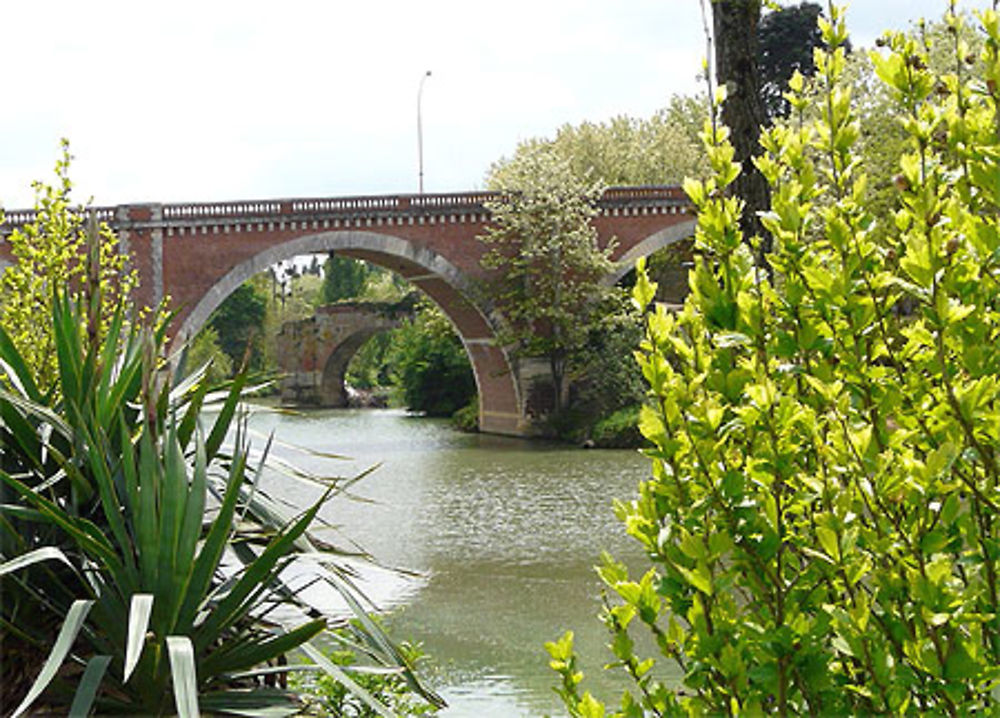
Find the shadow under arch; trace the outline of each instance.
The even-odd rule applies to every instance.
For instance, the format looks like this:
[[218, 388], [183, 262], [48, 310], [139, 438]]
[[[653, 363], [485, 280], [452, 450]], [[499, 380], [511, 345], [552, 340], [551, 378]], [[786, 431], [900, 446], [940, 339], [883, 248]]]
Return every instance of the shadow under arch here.
[[697, 224], [696, 220], [692, 220], [669, 226], [650, 235], [634, 246], [618, 259], [612, 272], [605, 280], [605, 284], [612, 285], [617, 284], [627, 273], [635, 268], [636, 261], [641, 257], [648, 256], [665, 247], [693, 236]]
[[465, 275], [440, 254], [393, 235], [357, 230], [334, 230], [305, 235], [268, 248], [232, 268], [208, 289], [186, 317], [175, 336], [179, 339], [194, 336], [229, 294], [251, 277], [272, 265], [298, 255], [333, 251], [345, 256], [367, 261], [400, 274], [432, 299], [450, 320], [461, 340], [472, 365], [479, 397], [480, 429], [488, 433], [524, 435], [529, 429], [523, 417], [520, 390], [509, 357], [495, 340], [495, 333], [485, 314], [469, 297], [471, 282]]

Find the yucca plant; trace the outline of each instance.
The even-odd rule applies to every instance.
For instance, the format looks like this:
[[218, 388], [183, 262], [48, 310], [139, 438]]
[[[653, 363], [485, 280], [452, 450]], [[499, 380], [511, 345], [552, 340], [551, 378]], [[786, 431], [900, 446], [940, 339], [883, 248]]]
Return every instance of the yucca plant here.
[[[285, 518], [281, 507], [253, 487], [267, 464], [267, 451], [252, 455], [238, 407], [246, 379], [241, 373], [219, 397], [222, 404], [209, 429], [201, 428], [202, 409], [212, 397], [201, 372], [173, 387], [164, 354], [166, 331], [127, 323], [120, 305], [106, 333], [92, 331], [101, 292], [96, 286], [79, 301], [55, 291], [51, 318], [58, 357], [58, 382], [42, 393], [25, 360], [0, 326], [0, 592], [1, 710], [18, 715], [39, 704], [80, 716], [91, 712], [154, 715], [211, 713], [284, 715], [297, 711], [295, 698], [277, 674], [306, 666], [288, 666], [284, 656], [299, 647], [382, 715], [390, 713], [307, 642], [325, 629], [327, 622], [280, 579], [282, 571], [299, 555], [333, 559], [307, 532], [321, 505], [340, 485], [330, 480], [321, 499], [297, 516]], [[397, 669], [417, 693], [436, 706], [442, 700], [421, 686], [401, 654], [364, 613], [361, 599], [343, 572], [328, 562], [324, 577], [356, 609], [359, 644], [374, 662]], [[298, 621], [274, 619], [278, 607], [298, 607]]]

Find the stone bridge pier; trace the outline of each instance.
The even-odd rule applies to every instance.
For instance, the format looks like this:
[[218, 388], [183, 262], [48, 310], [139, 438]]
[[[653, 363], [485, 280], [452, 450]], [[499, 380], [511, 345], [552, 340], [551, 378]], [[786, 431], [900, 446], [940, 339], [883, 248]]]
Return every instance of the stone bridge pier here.
[[285, 322], [278, 336], [278, 358], [283, 375], [280, 386], [282, 404], [327, 407], [347, 407], [348, 401], [344, 380], [349, 362], [362, 345], [376, 334], [398, 327], [405, 313], [391, 313], [384, 308], [358, 302], [320, 307], [313, 316], [302, 320]]

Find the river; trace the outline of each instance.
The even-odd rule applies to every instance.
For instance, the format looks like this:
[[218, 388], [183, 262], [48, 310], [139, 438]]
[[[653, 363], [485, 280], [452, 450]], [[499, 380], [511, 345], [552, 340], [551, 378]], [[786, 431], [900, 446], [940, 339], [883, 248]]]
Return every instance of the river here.
[[[323, 473], [352, 476], [378, 463], [378, 469], [328, 505], [323, 516], [340, 527], [333, 540], [358, 542], [382, 564], [416, 573], [412, 578], [387, 571], [369, 571], [364, 590], [388, 613], [393, 637], [421, 642], [434, 663], [427, 679], [450, 703], [442, 718], [564, 715], [552, 688], [557, 683], [542, 644], [574, 629], [588, 688], [617, 704], [616, 681], [599, 667], [610, 658], [604, 629], [598, 620], [601, 584], [593, 569], [603, 549], [641, 569], [642, 555], [611, 512], [612, 497], [633, 497], [638, 481], [648, 473], [648, 461], [634, 451], [581, 450], [574, 447], [457, 432], [445, 422], [412, 417], [396, 410], [331, 410], [296, 414], [255, 412], [250, 427], [296, 445], [351, 457], [333, 462], [295, 452], [293, 462]], [[285, 482], [277, 485], [277, 491], [296, 504], [306, 505], [311, 494]]]

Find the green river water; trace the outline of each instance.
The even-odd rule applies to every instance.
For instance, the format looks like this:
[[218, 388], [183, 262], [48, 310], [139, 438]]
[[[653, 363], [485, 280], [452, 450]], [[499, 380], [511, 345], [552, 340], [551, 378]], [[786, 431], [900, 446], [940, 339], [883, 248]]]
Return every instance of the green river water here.
[[[295, 415], [255, 412], [250, 427], [264, 434], [274, 430], [279, 440], [351, 458], [327, 462], [282, 448], [297, 464], [325, 473], [350, 476], [379, 463], [380, 467], [352, 488], [351, 497], [337, 497], [323, 515], [340, 529], [329, 536], [337, 543], [357, 542], [382, 564], [416, 573], [410, 577], [390, 571], [366, 570], [363, 588], [388, 615], [395, 638], [420, 641], [434, 662], [427, 680], [450, 702], [443, 718], [562, 715], [543, 643], [573, 628], [590, 689], [617, 703], [616, 680], [599, 669], [609, 658], [604, 630], [596, 617], [600, 608], [600, 583], [593, 569], [603, 548], [641, 570], [642, 555], [611, 512], [612, 497], [633, 497], [638, 481], [647, 474], [648, 461], [633, 451], [582, 450], [573, 447], [455, 432], [447, 423], [412, 417], [394, 410], [328, 410]], [[305, 505], [313, 495], [296, 484], [281, 480], [270, 489], [297, 505]]]

